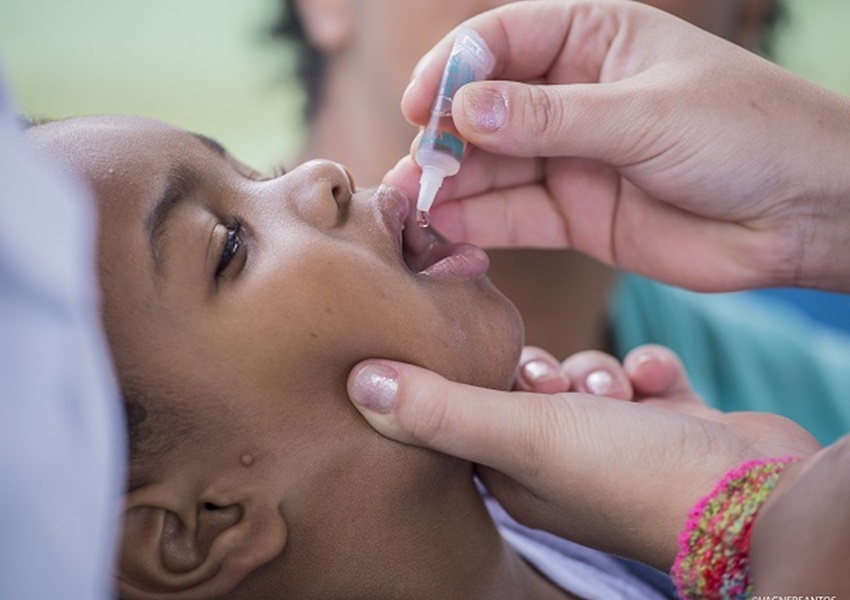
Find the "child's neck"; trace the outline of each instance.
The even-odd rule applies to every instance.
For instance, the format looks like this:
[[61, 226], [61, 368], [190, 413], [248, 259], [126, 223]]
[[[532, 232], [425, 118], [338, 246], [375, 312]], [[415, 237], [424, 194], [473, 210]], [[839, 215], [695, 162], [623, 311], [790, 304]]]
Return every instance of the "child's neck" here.
[[526, 563], [501, 537], [472, 481], [468, 478], [456, 480], [448, 485], [443, 481], [415, 497], [385, 499], [381, 507], [366, 506], [359, 514], [350, 514], [350, 527], [338, 529], [321, 551], [317, 546], [306, 556], [296, 558], [285, 567], [286, 580], [275, 583], [276, 589], [286, 591], [281, 597], [314, 598], [367, 598], [496, 600], [521, 598], [525, 600], [561, 600], [572, 597], [558, 589]]

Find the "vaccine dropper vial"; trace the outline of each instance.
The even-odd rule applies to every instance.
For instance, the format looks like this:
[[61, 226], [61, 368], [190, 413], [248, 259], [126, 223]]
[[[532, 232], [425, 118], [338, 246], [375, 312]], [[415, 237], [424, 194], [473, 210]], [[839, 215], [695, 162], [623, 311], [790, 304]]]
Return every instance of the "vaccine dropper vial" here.
[[449, 59], [443, 73], [440, 86], [433, 105], [429, 122], [422, 135], [415, 157], [422, 170], [417, 207], [417, 220], [421, 226], [427, 226], [429, 222], [428, 212], [444, 179], [458, 173], [466, 144], [458, 134], [451, 116], [452, 99], [459, 88], [467, 83], [482, 79], [491, 73], [495, 60], [484, 40], [472, 29], [466, 26], [460, 26]]

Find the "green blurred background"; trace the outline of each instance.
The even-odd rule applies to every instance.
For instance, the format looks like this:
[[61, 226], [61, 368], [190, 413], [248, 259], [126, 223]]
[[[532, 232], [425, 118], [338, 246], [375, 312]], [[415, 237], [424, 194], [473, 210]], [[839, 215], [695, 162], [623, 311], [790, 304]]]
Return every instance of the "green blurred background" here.
[[0, 0], [0, 62], [18, 107], [33, 116], [55, 117], [99, 113], [128, 113], [155, 117], [217, 138], [239, 158], [264, 170], [295, 154], [299, 144], [300, 92], [290, 75], [290, 58], [280, 43], [271, 41], [267, 32], [277, 7], [276, 0], [146, 0], [139, 2], [116, 0]]
[[[279, 43], [271, 42], [266, 33], [277, 6], [276, 0], [147, 0], [140, 2], [113, 0], [1, 0], [0, 5], [0, 62], [19, 107], [30, 115], [54, 117], [96, 113], [131, 113], [156, 117], [217, 138], [242, 159], [261, 170], [294, 157], [300, 144], [300, 91], [290, 75], [292, 59]], [[850, 3], [845, 0], [789, 0], [790, 20], [780, 33], [776, 60], [801, 75], [844, 94], [850, 94], [850, 38], [845, 31], [850, 19]]]

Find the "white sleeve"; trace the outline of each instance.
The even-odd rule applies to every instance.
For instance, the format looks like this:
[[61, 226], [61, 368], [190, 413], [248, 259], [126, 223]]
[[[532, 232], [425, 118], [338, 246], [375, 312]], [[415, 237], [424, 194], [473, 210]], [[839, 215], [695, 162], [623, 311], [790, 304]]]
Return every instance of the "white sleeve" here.
[[0, 598], [103, 600], [112, 596], [110, 581], [115, 555], [125, 447], [120, 404], [97, 311], [94, 248], [94, 214], [86, 192], [30, 153], [0, 82], [0, 533]]

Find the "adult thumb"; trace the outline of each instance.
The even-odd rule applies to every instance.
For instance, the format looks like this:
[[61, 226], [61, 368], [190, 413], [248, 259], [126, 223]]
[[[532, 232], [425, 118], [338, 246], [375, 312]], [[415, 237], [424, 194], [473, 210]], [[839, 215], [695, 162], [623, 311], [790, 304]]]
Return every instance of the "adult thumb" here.
[[506, 392], [457, 383], [425, 369], [404, 363], [382, 360], [367, 360], [354, 367], [349, 375], [348, 392], [353, 403], [373, 428], [383, 435], [400, 442], [425, 447], [493, 468], [510, 476], [528, 472], [536, 463], [540, 453], [537, 443], [559, 433], [546, 430], [558, 428], [560, 420], [553, 417], [550, 404], [555, 396], [518, 392]]
[[639, 96], [622, 92], [624, 86], [616, 84], [537, 85], [506, 81], [487, 81], [467, 84], [457, 92], [453, 104], [453, 119], [458, 130], [465, 139], [477, 146], [493, 153], [524, 157], [549, 157], [572, 156], [602, 160], [611, 163], [620, 162], [623, 149], [632, 146], [622, 139], [624, 135], [644, 135], [640, 130], [640, 118], [623, 123], [624, 115], [635, 114]]

